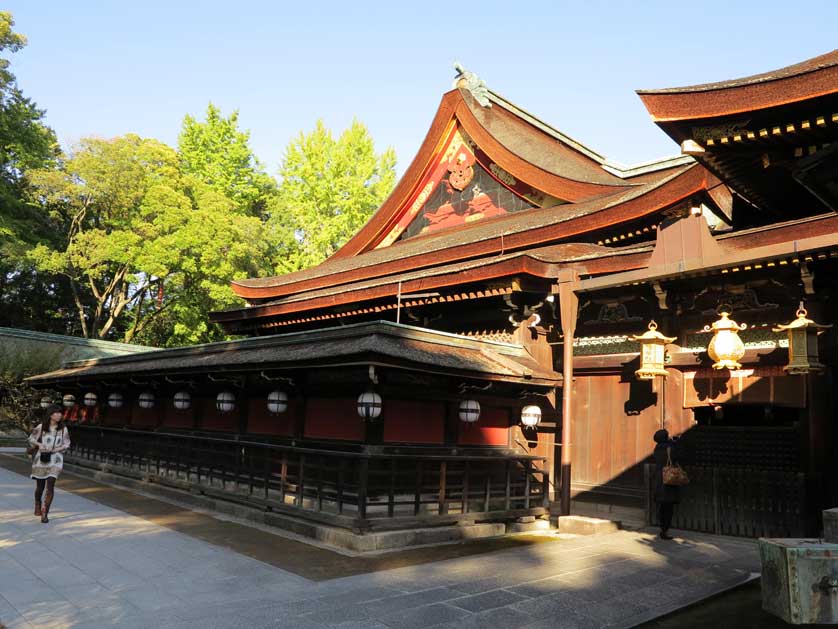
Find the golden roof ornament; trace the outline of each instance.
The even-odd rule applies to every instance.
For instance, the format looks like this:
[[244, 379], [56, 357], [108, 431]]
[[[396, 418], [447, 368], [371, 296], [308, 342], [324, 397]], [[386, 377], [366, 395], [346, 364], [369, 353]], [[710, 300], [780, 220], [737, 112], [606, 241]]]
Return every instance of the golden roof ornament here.
[[665, 346], [675, 341], [677, 337], [667, 337], [657, 331], [657, 323], [651, 319], [647, 331], [641, 335], [632, 336], [631, 340], [641, 343], [641, 367], [635, 373], [640, 380], [653, 380], [656, 376], [667, 377], [667, 373], [664, 367], [665, 361]]
[[458, 73], [454, 80], [453, 87], [455, 88], [468, 90], [478, 103], [484, 107], [492, 107], [489, 97], [489, 91], [484, 81], [479, 78], [476, 74], [465, 69], [459, 62], [454, 62], [454, 70]]
[[796, 319], [787, 325], [779, 325], [771, 330], [775, 332], [785, 331], [788, 335], [789, 346], [788, 351], [789, 363], [783, 368], [789, 375], [801, 375], [811, 373], [821, 373], [824, 369], [824, 365], [820, 363], [819, 358], [817, 337], [833, 325], [820, 325], [807, 317], [808, 313], [802, 301], [796, 313]]
[[719, 314], [721, 318], [710, 326], [705, 325], [703, 332], [713, 332], [714, 334], [708, 346], [707, 351], [711, 359], [715, 361], [712, 367], [719, 370], [724, 369], [738, 369], [742, 366], [738, 361], [745, 355], [745, 347], [738, 335], [738, 332], [747, 328], [747, 324], [739, 324], [729, 318], [730, 313], [726, 309], [722, 309]]

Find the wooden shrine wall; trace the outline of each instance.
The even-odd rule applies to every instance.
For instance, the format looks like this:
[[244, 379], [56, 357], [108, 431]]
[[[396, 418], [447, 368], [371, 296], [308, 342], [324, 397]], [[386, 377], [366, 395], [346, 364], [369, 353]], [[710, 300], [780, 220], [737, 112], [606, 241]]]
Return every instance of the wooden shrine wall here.
[[692, 411], [683, 407], [683, 375], [671, 369], [664, 395], [652, 391], [651, 383], [632, 379], [627, 381], [619, 374], [577, 375], [574, 384], [574, 393], [572, 471], [572, 491], [576, 493], [593, 490], [630, 495], [643, 495], [643, 475], [642, 464], [654, 449], [653, 435], [661, 426], [661, 401], [665, 406], [666, 428], [673, 434], [679, 434], [693, 426]]

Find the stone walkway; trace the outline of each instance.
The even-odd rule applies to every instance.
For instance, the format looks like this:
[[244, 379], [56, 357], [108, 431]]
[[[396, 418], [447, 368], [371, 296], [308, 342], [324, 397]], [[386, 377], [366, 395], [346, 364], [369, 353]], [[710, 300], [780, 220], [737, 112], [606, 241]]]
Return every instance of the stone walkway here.
[[[32, 480], [0, 467], [0, 624], [9, 627], [101, 627], [177, 629], [292, 627], [301, 629], [330, 626], [374, 629], [436, 627], [630, 627], [743, 582], [759, 570], [758, 550], [753, 542], [688, 533], [674, 542], [661, 542], [649, 533], [633, 532], [539, 544], [316, 582], [228, 549], [59, 489], [50, 523], [43, 526], [31, 513]], [[269, 537], [273, 534], [253, 529], [253, 535]]]

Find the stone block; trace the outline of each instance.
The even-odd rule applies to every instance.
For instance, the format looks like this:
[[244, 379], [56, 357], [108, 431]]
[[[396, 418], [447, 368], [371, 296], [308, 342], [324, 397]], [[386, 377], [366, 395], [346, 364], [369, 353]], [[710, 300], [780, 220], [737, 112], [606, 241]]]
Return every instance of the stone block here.
[[838, 507], [822, 511], [823, 512], [824, 539], [828, 542], [838, 544]]
[[567, 533], [579, 535], [598, 535], [616, 532], [620, 529], [620, 522], [618, 521], [575, 515], [561, 516], [558, 519], [559, 533]]
[[541, 531], [545, 531], [550, 530], [550, 522], [546, 519], [537, 519], [533, 518], [529, 521], [518, 521], [507, 524], [506, 533], [519, 533]]

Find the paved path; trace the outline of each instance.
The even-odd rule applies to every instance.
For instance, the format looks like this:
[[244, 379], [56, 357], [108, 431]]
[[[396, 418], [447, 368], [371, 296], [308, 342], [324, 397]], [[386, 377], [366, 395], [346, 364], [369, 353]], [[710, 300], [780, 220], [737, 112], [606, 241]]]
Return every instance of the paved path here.
[[[8, 627], [101, 627], [179, 629], [290, 627], [302, 629], [329, 626], [377, 629], [430, 627], [629, 627], [744, 581], [758, 569], [757, 547], [750, 542], [690, 534], [675, 542], [663, 542], [646, 533], [622, 532], [607, 536], [541, 544], [317, 582], [72, 493], [58, 490], [51, 523], [43, 526], [31, 513], [32, 481], [0, 467], [0, 622]], [[254, 529], [254, 536], [271, 535]]]

